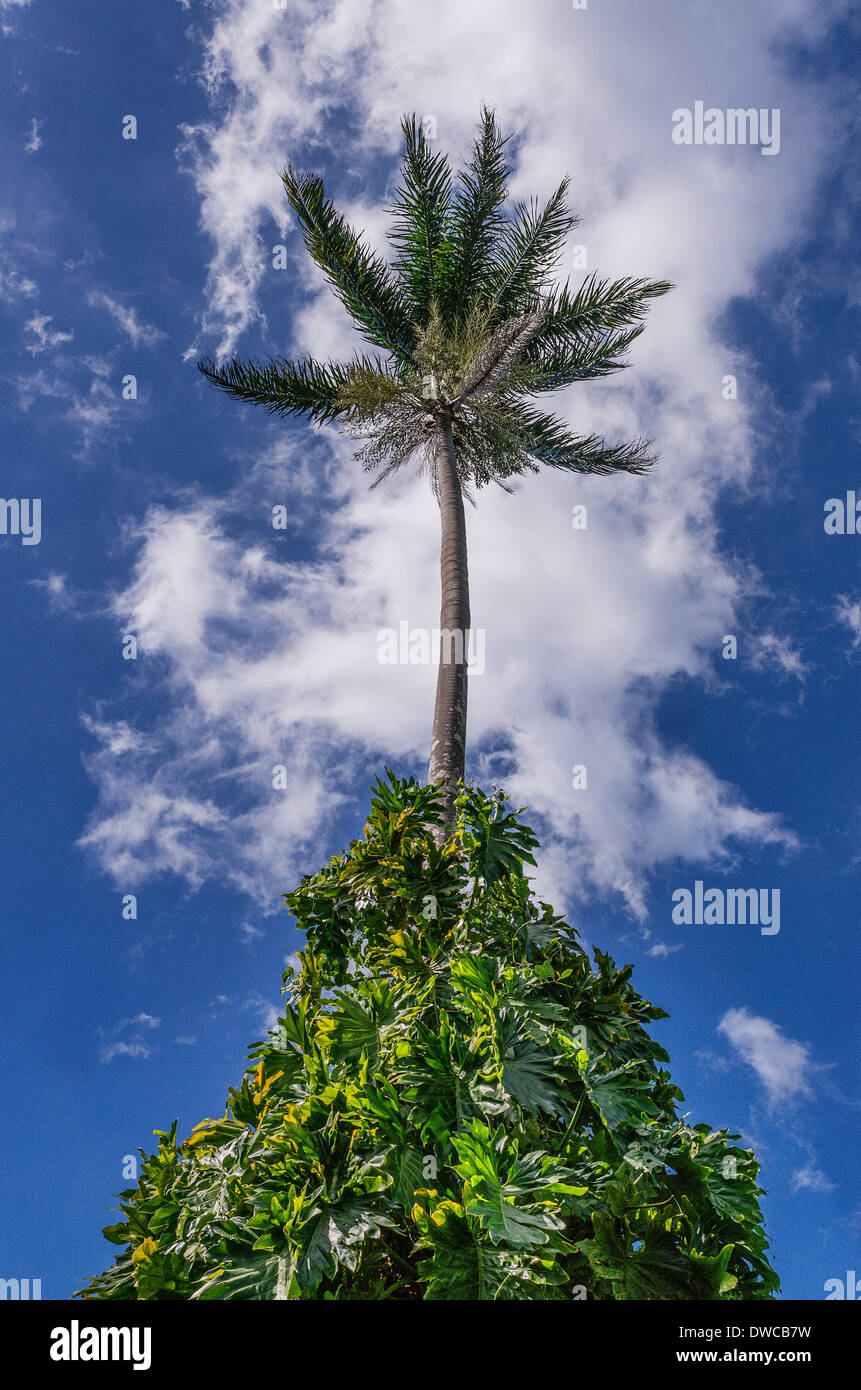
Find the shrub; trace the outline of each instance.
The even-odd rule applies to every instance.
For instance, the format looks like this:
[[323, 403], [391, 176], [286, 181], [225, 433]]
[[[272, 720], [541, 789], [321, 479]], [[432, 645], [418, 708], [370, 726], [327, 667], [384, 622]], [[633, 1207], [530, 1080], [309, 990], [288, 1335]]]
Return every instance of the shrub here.
[[772, 1298], [779, 1284], [766, 1258], [755, 1159], [731, 1134], [679, 1117], [681, 1094], [664, 1068], [668, 1055], [648, 1034], [646, 1025], [667, 1015], [633, 990], [631, 971], [596, 949], [593, 968], [572, 927], [534, 897], [526, 871], [538, 841], [501, 796], [466, 787], [457, 798], [457, 832], [438, 848], [439, 793], [389, 774], [375, 785], [365, 835], [284, 898], [306, 940], [299, 971], [284, 972], [285, 1011], [277, 1029], [250, 1049], [250, 1066], [220, 1120], [206, 1119], [179, 1145], [174, 1124], [144, 1161], [138, 1186], [120, 1194], [124, 1219], [104, 1232], [125, 1253], [82, 1292], [86, 1299], [732, 1300]]

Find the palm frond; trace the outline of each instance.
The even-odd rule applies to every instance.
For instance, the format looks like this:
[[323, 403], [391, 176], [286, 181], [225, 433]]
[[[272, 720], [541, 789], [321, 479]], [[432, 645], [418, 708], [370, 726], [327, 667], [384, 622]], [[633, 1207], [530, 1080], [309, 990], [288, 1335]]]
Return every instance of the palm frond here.
[[524, 355], [523, 389], [528, 392], [552, 391], [579, 380], [591, 380], [606, 376], [627, 366], [626, 355], [631, 345], [645, 329], [642, 323], [621, 332], [589, 332], [557, 347], [540, 340], [540, 327], [536, 337]]
[[443, 153], [433, 153], [416, 115], [402, 119], [405, 148], [401, 183], [396, 188], [394, 202], [390, 210], [396, 218], [388, 237], [396, 252], [394, 267], [407, 300], [413, 320], [424, 323], [437, 288], [440, 255], [449, 235], [452, 177], [447, 159]]
[[348, 432], [353, 438], [366, 440], [355, 456], [366, 472], [376, 472], [380, 474], [371, 485], [372, 490], [408, 462], [417, 451], [426, 449], [432, 438], [430, 421], [412, 410], [394, 408], [389, 409], [373, 428], [362, 427], [358, 424], [348, 425]]
[[461, 481], [469, 481], [478, 488], [529, 472], [538, 472], [539, 468], [524, 447], [522, 435], [512, 410], [512, 402], [503, 397], [493, 396], [486, 398], [472, 399], [453, 415], [452, 430]]
[[481, 131], [473, 146], [473, 153], [467, 169], [462, 172], [451, 210], [451, 230], [449, 239], [441, 254], [441, 296], [447, 318], [451, 321], [464, 313], [470, 300], [486, 291], [495, 265], [496, 248], [504, 221], [503, 208], [510, 169], [503, 151], [508, 139], [502, 137], [493, 111], [483, 106]]
[[269, 413], [283, 416], [304, 415], [320, 423], [331, 421], [345, 414], [349, 408], [340, 397], [357, 367], [368, 369], [375, 365], [363, 356], [345, 364], [333, 362], [318, 363], [309, 357], [296, 362], [270, 358], [266, 363], [244, 362], [235, 359], [218, 365], [211, 358], [203, 358], [197, 364], [200, 371], [211, 383], [232, 397], [263, 406]]
[[297, 216], [306, 248], [324, 274], [366, 340], [392, 354], [400, 366], [409, 366], [413, 341], [410, 313], [400, 288], [383, 259], [369, 250], [325, 195], [323, 183], [317, 175], [288, 166], [281, 176], [289, 201]]
[[619, 472], [644, 474], [657, 459], [649, 440], [639, 439], [610, 447], [600, 436], [576, 437], [566, 424], [555, 417], [538, 412], [528, 406], [520, 405], [511, 412], [521, 432], [524, 448], [533, 459], [550, 466], [580, 473], [605, 474]]
[[498, 259], [490, 285], [490, 296], [494, 320], [499, 320], [528, 308], [534, 308], [536, 299], [542, 297], [551, 274], [558, 261], [562, 245], [579, 220], [569, 209], [565, 200], [570, 180], [566, 177], [543, 207], [533, 200], [529, 205], [518, 204], [514, 220], [505, 224]]
[[673, 288], [671, 282], [629, 278], [611, 281], [592, 274], [572, 293], [567, 283], [562, 289], [550, 292], [545, 301], [547, 313], [539, 339], [540, 344], [566, 345], [583, 336], [620, 329], [643, 320], [650, 306], [649, 301], [666, 293]]
[[396, 403], [406, 399], [417, 404], [417, 377], [413, 383], [405, 382], [387, 366], [363, 357], [347, 365], [338, 395], [337, 404], [344, 409], [344, 418], [347, 423], [373, 422], [388, 412]]

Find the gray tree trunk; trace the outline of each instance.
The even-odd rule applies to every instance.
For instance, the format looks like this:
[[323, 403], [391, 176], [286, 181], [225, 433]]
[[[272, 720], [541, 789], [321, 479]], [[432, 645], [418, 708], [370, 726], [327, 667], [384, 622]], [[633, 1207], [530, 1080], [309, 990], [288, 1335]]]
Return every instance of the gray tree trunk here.
[[446, 839], [454, 822], [457, 782], [464, 774], [467, 714], [467, 661], [470, 615], [466, 533], [463, 496], [457, 471], [450, 417], [445, 411], [438, 416], [435, 445], [435, 462], [441, 520], [441, 580], [440, 655], [428, 775], [428, 783], [443, 782], [445, 811], [444, 824], [437, 838], [440, 843]]

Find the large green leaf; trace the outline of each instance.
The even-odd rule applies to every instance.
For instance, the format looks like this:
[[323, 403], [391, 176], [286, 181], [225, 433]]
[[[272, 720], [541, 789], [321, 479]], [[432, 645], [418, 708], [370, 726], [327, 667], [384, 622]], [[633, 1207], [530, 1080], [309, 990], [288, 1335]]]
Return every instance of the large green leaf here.
[[594, 1064], [588, 1064], [583, 1075], [583, 1082], [591, 1101], [611, 1131], [629, 1126], [644, 1116], [653, 1116], [657, 1114], [657, 1108], [649, 1093], [650, 1083], [637, 1064], [628, 1064], [614, 1070], [603, 1072]]
[[512, 1249], [492, 1244], [473, 1230], [465, 1216], [449, 1212], [440, 1225], [431, 1224], [429, 1234], [419, 1242], [419, 1250], [429, 1252], [421, 1265], [421, 1279], [427, 1286], [424, 1297], [431, 1301], [455, 1300], [460, 1301], [532, 1300], [559, 1297], [559, 1285], [566, 1283], [565, 1275], [552, 1256], [544, 1258], [528, 1250]]
[[491, 1131], [487, 1125], [475, 1120], [469, 1132], [456, 1137], [454, 1142], [459, 1158], [456, 1170], [464, 1180], [467, 1215], [475, 1219], [495, 1245], [503, 1244], [512, 1250], [547, 1244], [552, 1234], [565, 1226], [557, 1203], [546, 1195], [543, 1203], [524, 1202], [524, 1198], [537, 1193], [548, 1194], [558, 1183], [559, 1172], [555, 1165], [549, 1175], [542, 1165], [542, 1153], [533, 1153], [520, 1161], [516, 1147], [508, 1146], [504, 1130]]
[[223, 1300], [284, 1301], [301, 1297], [296, 1278], [298, 1261], [295, 1252], [276, 1255], [260, 1254], [245, 1260], [229, 1260], [221, 1266], [194, 1291], [193, 1298], [204, 1300], [218, 1299]]
[[666, 1232], [658, 1232], [639, 1241], [628, 1233], [620, 1235], [617, 1221], [596, 1212], [593, 1216], [594, 1238], [580, 1243], [579, 1250], [586, 1256], [595, 1275], [612, 1286], [613, 1298], [641, 1301], [713, 1299], [731, 1291], [735, 1280], [726, 1271], [733, 1248], [727, 1245], [710, 1257], [685, 1250]]
[[558, 1059], [524, 1036], [521, 1028], [513, 1027], [502, 1033], [502, 1083], [506, 1091], [528, 1112], [534, 1114], [541, 1110], [557, 1115], [563, 1106], [560, 1098], [556, 1068]]
[[340, 1264], [349, 1270], [355, 1270], [359, 1255], [358, 1248], [365, 1239], [378, 1237], [383, 1228], [394, 1223], [380, 1210], [375, 1210], [369, 1203], [356, 1199], [345, 1199], [339, 1202], [325, 1205], [311, 1220], [303, 1233], [296, 1266], [298, 1280], [306, 1290], [313, 1292], [324, 1277], [334, 1274]]
[[476, 878], [491, 886], [505, 875], [522, 873], [523, 863], [536, 864], [532, 852], [536, 844], [535, 837], [518, 820], [514, 814], [503, 811], [498, 802], [472, 801], [472, 833], [469, 838], [470, 854], [470, 867]]

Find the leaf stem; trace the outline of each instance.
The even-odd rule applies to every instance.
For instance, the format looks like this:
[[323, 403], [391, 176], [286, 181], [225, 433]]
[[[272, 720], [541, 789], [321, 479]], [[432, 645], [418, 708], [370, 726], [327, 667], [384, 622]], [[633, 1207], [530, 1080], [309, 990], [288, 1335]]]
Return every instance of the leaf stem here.
[[563, 1135], [559, 1150], [563, 1149], [577, 1120], [587, 1093], [584, 1085], [583, 1091], [578, 1101], [571, 1119]]
[[383, 1248], [391, 1258], [395, 1260], [411, 1277], [415, 1281], [418, 1277], [416, 1270], [390, 1247], [386, 1241], [381, 1238], [381, 1244]]

